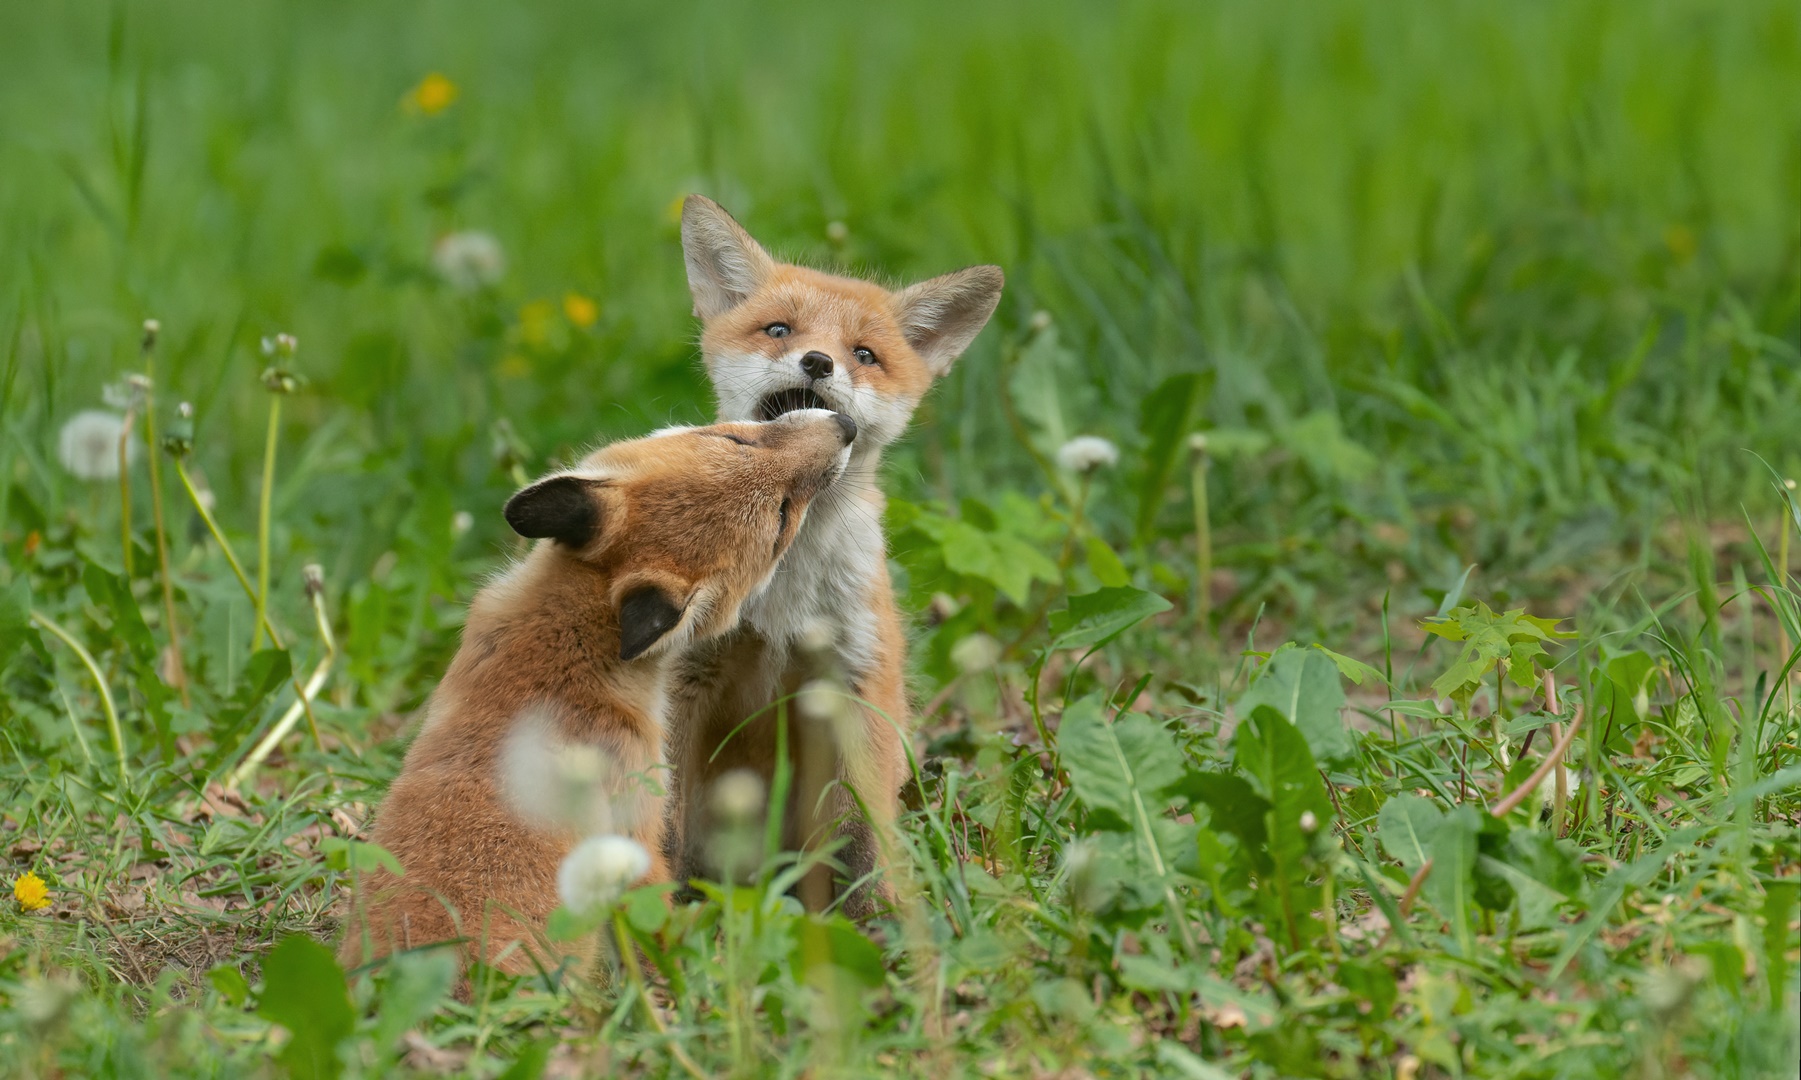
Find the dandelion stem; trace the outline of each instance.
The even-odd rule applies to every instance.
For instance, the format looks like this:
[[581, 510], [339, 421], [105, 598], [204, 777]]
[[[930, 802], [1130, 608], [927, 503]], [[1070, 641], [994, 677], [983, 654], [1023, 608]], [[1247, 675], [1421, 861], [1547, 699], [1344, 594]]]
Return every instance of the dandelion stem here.
[[134, 574], [134, 558], [132, 538], [132, 506], [129, 467], [129, 449], [134, 419], [134, 408], [127, 408], [123, 422], [117, 449], [121, 505], [122, 568], [128, 585]]
[[34, 609], [28, 614], [31, 620], [60, 640], [73, 651], [87, 669], [96, 685], [116, 755], [122, 792], [130, 789], [130, 781], [121, 728], [115, 704], [105, 679], [92, 655], [66, 630], [41, 612]]
[[[181, 458], [175, 457], [175, 466], [177, 474], [189, 498], [214, 540], [218, 544], [240, 585], [252, 602], [256, 601], [256, 594], [234, 550], [201, 498]], [[296, 675], [291, 681], [298, 696], [298, 704], [307, 717], [316, 745], [323, 746], [316, 719], [312, 711], [310, 697]], [[280, 649], [285, 648], [278, 633], [268, 620], [266, 612], [261, 612], [261, 625], [273, 648]]]
[[165, 619], [169, 636], [173, 679], [185, 707], [191, 704], [182, 652], [180, 632], [176, 614], [158, 461], [155, 416], [154, 334], [146, 334], [143, 351], [147, 384], [144, 403], [145, 432], [149, 450], [149, 469], [154, 525], [163, 596]]
[[[635, 993], [642, 1004], [644, 1014], [657, 1034], [667, 1039], [669, 1033], [649, 994], [647, 985], [638, 962], [622, 910], [615, 910], [612, 923], [622, 964]], [[703, 1080], [708, 1076], [677, 1042], [670, 1040], [667, 1045], [672, 1056], [690, 1076]]]
[[258, 525], [258, 571], [255, 598], [256, 617], [253, 627], [252, 652], [260, 645], [264, 626], [267, 621], [267, 602], [270, 572], [270, 529], [272, 498], [282, 398], [280, 394], [271, 394], [269, 418], [263, 466]]
[[319, 693], [331, 670], [336, 654], [335, 640], [324, 607], [322, 585], [309, 577], [307, 586], [312, 602], [317, 629], [326, 651], [296, 700], [232, 774], [227, 783], [228, 790], [235, 790], [263, 762], [294, 726], [303, 712], [308, 716], [316, 743], [321, 741], [309, 706]]
[[[252, 602], [256, 602], [257, 594], [235, 553], [200, 496], [182, 460], [178, 458], [174, 462], [177, 474], [190, 500], [215, 541], [219, 546], [240, 585]], [[266, 613], [259, 609], [258, 615], [273, 647], [279, 649], [284, 647], [278, 634], [268, 622]]]
[[1191, 484], [1196, 542], [1195, 624], [1209, 652], [1213, 649], [1211, 584], [1213, 560], [1207, 475], [1210, 460], [1203, 436], [1196, 436], [1192, 452]]

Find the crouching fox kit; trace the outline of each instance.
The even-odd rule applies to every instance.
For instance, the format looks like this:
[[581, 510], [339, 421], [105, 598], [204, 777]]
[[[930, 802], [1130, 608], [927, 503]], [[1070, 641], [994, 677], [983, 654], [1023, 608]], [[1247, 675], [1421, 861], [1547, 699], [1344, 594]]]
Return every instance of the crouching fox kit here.
[[[905, 637], [892, 594], [881, 524], [885, 503], [875, 481], [881, 450], [902, 434], [922, 397], [983, 328], [998, 304], [1004, 276], [997, 266], [971, 267], [893, 291], [872, 283], [777, 262], [717, 204], [695, 194], [683, 204], [682, 238], [689, 285], [702, 326], [701, 349], [723, 421], [767, 420], [796, 409], [826, 407], [855, 420], [858, 430], [844, 478], [820, 497], [771, 587], [745, 605], [742, 628], [689, 651], [673, 689], [670, 747], [675, 780], [667, 856], [681, 879], [705, 875], [705, 840], [712, 831], [707, 796], [717, 778], [744, 766], [769, 776], [775, 767], [776, 701], [794, 692], [814, 674], [799, 644], [822, 631], [834, 665], [862, 706], [835, 735], [836, 782], [825, 818], [839, 820], [846, 882], [870, 879], [879, 862], [877, 838], [895, 818], [906, 767]], [[818, 810], [789, 804], [785, 841], [791, 848], [819, 841], [797, 823]], [[885, 890], [879, 885], [842, 895], [848, 912], [863, 917]]]
[[607, 765], [597, 782], [614, 808], [611, 831], [630, 835], [653, 855], [645, 881], [667, 879], [660, 839], [664, 818], [659, 777], [644, 783], [662, 763], [668, 673], [679, 651], [732, 629], [793, 542], [811, 503], [843, 473], [857, 428], [848, 418], [823, 410], [804, 410], [767, 422], [673, 429], [606, 447], [519, 492], [506, 505], [507, 522], [520, 534], [540, 541], [524, 558], [479, 591], [469, 609], [460, 649], [429, 703], [424, 724], [377, 815], [371, 838], [399, 859], [403, 877], [379, 870], [360, 883], [341, 955], [349, 967], [407, 948], [445, 941], [464, 941], [469, 954], [516, 973], [556, 958], [541, 944], [544, 921], [558, 903], [558, 866], [580, 838], [576, 829], [529, 813], [530, 792], [502, 780], [503, 763], [523, 727], [536, 725], [553, 744], [596, 751]]

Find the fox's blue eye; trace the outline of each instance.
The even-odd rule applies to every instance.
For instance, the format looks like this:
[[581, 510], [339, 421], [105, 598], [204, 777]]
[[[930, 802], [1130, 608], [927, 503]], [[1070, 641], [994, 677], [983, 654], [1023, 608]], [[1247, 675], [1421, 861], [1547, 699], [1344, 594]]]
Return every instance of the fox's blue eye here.
[[853, 354], [863, 365], [874, 365], [880, 363], [879, 358], [869, 349], [865, 347], [858, 347], [853, 350]]
[[778, 322], [767, 325], [763, 331], [769, 336], [773, 338], [780, 338], [788, 336], [792, 332], [790, 325], [783, 323]]

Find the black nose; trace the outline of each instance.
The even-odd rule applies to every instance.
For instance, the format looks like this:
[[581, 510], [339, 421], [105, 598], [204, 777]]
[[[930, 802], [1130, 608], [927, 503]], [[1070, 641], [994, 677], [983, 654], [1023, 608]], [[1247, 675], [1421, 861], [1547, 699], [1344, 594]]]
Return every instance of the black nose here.
[[858, 432], [858, 427], [854, 419], [844, 413], [833, 413], [838, 426], [842, 443], [847, 446], [854, 441]]
[[832, 358], [823, 352], [811, 351], [801, 356], [800, 365], [808, 378], [814, 380], [825, 378], [831, 375], [834, 367]]

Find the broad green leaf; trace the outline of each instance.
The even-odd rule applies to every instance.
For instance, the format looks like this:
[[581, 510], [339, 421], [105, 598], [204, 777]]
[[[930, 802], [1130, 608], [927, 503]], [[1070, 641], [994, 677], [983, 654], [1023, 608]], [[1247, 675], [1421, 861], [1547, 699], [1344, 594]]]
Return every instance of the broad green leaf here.
[[1197, 372], [1183, 372], [1168, 377], [1147, 395], [1141, 403], [1139, 429], [1145, 440], [1143, 466], [1137, 481], [1138, 508], [1135, 520], [1135, 537], [1141, 544], [1150, 537], [1178, 462], [1186, 455], [1185, 440], [1197, 402], [1203, 390], [1203, 376]]
[[1018, 606], [1024, 606], [1029, 598], [1031, 582], [1035, 580], [1047, 583], [1057, 582], [1061, 575], [1055, 562], [1022, 539], [1004, 532], [997, 532], [988, 536], [996, 563], [996, 575], [991, 579], [1004, 594]]
[[115, 635], [127, 645], [137, 665], [154, 666], [158, 655], [158, 648], [126, 581], [88, 559], [83, 569], [83, 586], [91, 601], [106, 613]]
[[386, 964], [373, 1037], [379, 1049], [391, 1052], [404, 1034], [428, 1018], [449, 993], [457, 974], [457, 958], [451, 950], [441, 948], [419, 952], [404, 952], [393, 955]]
[[242, 973], [235, 964], [225, 963], [214, 967], [207, 972], [208, 983], [234, 1008], [241, 1008], [250, 998], [250, 988]]
[[1371, 452], [1345, 435], [1336, 414], [1326, 410], [1317, 410], [1283, 427], [1279, 433], [1280, 441], [1305, 463], [1318, 479], [1325, 481], [1357, 482], [1364, 479], [1376, 470], [1377, 460]]
[[806, 982], [833, 981], [836, 973], [844, 973], [858, 988], [873, 989], [881, 987], [886, 979], [881, 950], [843, 916], [810, 916], [795, 920], [792, 925], [791, 959], [797, 976]]
[[1433, 835], [1431, 849], [1434, 866], [1426, 881], [1425, 892], [1441, 916], [1449, 923], [1462, 955], [1468, 957], [1473, 955], [1472, 919], [1476, 908], [1474, 874], [1481, 826], [1480, 813], [1474, 808], [1466, 805], [1457, 807], [1447, 814]]
[[495, 1077], [495, 1080], [539, 1080], [545, 1071], [551, 1053], [557, 1044], [557, 1038], [544, 1038], [531, 1043], [524, 1048], [506, 1070]]
[[10, 657], [18, 654], [21, 646], [28, 648], [47, 664], [52, 661], [36, 627], [29, 621], [32, 601], [28, 578], [21, 574], [5, 589], [0, 591], [0, 656]]
[[1261, 872], [1267, 872], [1268, 826], [1266, 816], [1270, 808], [1268, 800], [1259, 795], [1243, 777], [1225, 773], [1196, 771], [1189, 773], [1178, 788], [1194, 804], [1203, 804], [1209, 809], [1211, 828], [1236, 837], [1244, 850]]
[[1211, 457], [1222, 460], [1256, 457], [1268, 450], [1273, 441], [1269, 434], [1260, 430], [1244, 428], [1213, 428], [1204, 432], [1207, 439], [1207, 452]]
[[404, 876], [404, 871], [398, 859], [385, 848], [375, 843], [338, 837], [325, 837], [319, 843], [319, 849], [322, 853], [328, 866], [336, 870], [360, 874], [372, 873], [379, 869], [385, 869], [396, 877]]
[[1126, 713], [1108, 722], [1102, 695], [1086, 696], [1070, 705], [1061, 716], [1057, 744], [1060, 762], [1068, 772], [1079, 799], [1099, 816], [1099, 826], [1120, 830], [1140, 830], [1149, 816], [1160, 814], [1167, 805], [1170, 792], [1185, 779], [1184, 758], [1172, 735], [1146, 716]]
[[1356, 685], [1361, 686], [1367, 681], [1377, 685], [1386, 686], [1387, 682], [1381, 671], [1366, 663], [1333, 651], [1320, 644], [1315, 644], [1311, 647], [1326, 655], [1338, 668], [1341, 675], [1349, 679]]
[[257, 1014], [286, 1028], [292, 1035], [277, 1057], [291, 1076], [304, 1080], [329, 1080], [341, 1075], [342, 1063], [336, 1051], [341, 1041], [352, 1032], [356, 1019], [348, 994], [345, 977], [328, 948], [307, 936], [295, 934], [281, 940], [263, 961], [264, 988]]
[[1319, 650], [1305, 650], [1288, 647], [1274, 653], [1253, 684], [1236, 705], [1240, 717], [1251, 715], [1259, 706], [1268, 706], [1286, 718], [1303, 733], [1315, 760], [1334, 761], [1351, 757], [1355, 746], [1341, 716], [1345, 698], [1336, 664]]
[[1790, 937], [1788, 929], [1801, 896], [1801, 881], [1764, 879], [1765, 900], [1761, 912], [1764, 924], [1762, 935], [1766, 982], [1772, 1010], [1780, 1009], [1787, 993], [1789, 962], [1787, 958]]
[[1383, 804], [1378, 816], [1378, 838], [1384, 851], [1402, 863], [1409, 874], [1416, 872], [1423, 863], [1431, 858], [1433, 838], [1445, 816], [1429, 799], [1409, 793], [1395, 796]]
[[1106, 542], [1097, 537], [1090, 536], [1085, 541], [1087, 565], [1104, 587], [1124, 587], [1130, 584], [1130, 575], [1120, 558]]
[[1130, 587], [1109, 587], [1085, 594], [1070, 596], [1066, 609], [1051, 613], [1049, 620], [1053, 638], [1050, 649], [1086, 649], [1104, 644], [1143, 620], [1170, 609], [1171, 604], [1160, 595]]
[[[1286, 931], [1290, 948], [1300, 950], [1303, 941], [1312, 941], [1316, 926], [1311, 912], [1318, 906], [1318, 889], [1307, 883], [1313, 834], [1331, 828], [1335, 812], [1304, 736], [1274, 708], [1260, 704], [1240, 724], [1234, 736], [1234, 761], [1238, 770], [1270, 805], [1266, 815], [1270, 869], [1260, 891]], [[1312, 817], [1313, 830], [1303, 829], [1303, 819]]]

